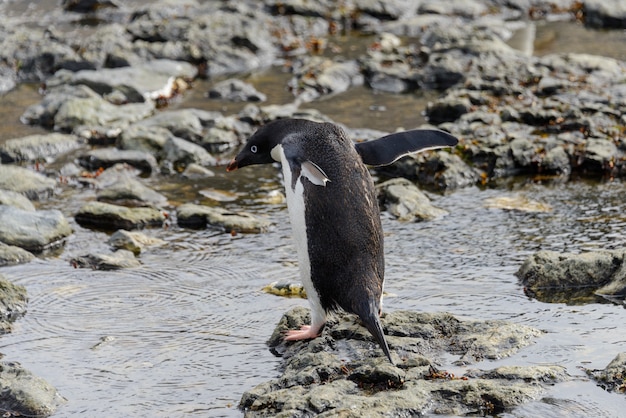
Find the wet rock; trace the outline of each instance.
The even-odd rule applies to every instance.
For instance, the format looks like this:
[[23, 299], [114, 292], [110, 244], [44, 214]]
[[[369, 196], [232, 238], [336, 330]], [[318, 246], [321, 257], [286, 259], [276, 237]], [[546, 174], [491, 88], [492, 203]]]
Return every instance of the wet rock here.
[[98, 201], [126, 206], [149, 206], [162, 207], [167, 204], [167, 198], [161, 194], [149, 188], [139, 181], [124, 174], [119, 176], [117, 181], [113, 184], [97, 192], [96, 196]]
[[140, 103], [151, 100], [168, 99], [179, 92], [180, 82], [176, 79], [190, 80], [196, 77], [197, 69], [193, 65], [184, 62], [168, 60], [153, 60], [130, 67], [112, 68], [106, 68], [95, 70], [84, 70], [76, 72], [59, 72], [52, 78], [47, 81], [48, 87], [54, 87], [62, 84], [77, 85], [85, 85], [104, 98], [119, 95], [123, 98], [122, 102]]
[[156, 238], [150, 237], [140, 232], [132, 231], [127, 231], [122, 229], [117, 231], [111, 236], [107, 242], [108, 244], [117, 249], [123, 249], [131, 252], [136, 255], [138, 255], [143, 251], [145, 247], [161, 245], [165, 244], [165, 241]]
[[268, 343], [276, 353], [282, 354], [284, 361], [282, 375], [276, 379], [263, 383], [243, 394], [240, 405], [247, 417], [260, 417], [281, 415], [302, 416], [330, 413], [336, 414], [345, 412], [349, 416], [397, 416], [442, 413], [453, 415], [466, 415], [490, 408], [492, 414], [533, 399], [544, 391], [544, 387], [569, 379], [561, 366], [501, 367], [495, 370], [471, 371], [461, 378], [437, 369], [436, 365], [446, 356], [459, 357], [458, 363], [463, 364], [510, 356], [529, 343], [542, 332], [531, 328], [502, 321], [462, 321], [446, 313], [433, 314], [399, 311], [384, 315], [382, 321], [397, 367], [391, 365], [366, 330], [351, 315], [339, 314], [325, 326], [321, 336], [313, 340], [296, 342], [283, 342], [285, 330], [296, 328], [309, 321], [309, 311], [303, 308], [294, 308], [283, 316]]
[[154, 112], [155, 108], [154, 103], [150, 101], [142, 103], [134, 103], [119, 105], [115, 105], [99, 97], [92, 97], [90, 98], [71, 98], [61, 104], [57, 112], [54, 117], [54, 129], [59, 131], [70, 132], [86, 126], [91, 128], [104, 127], [108, 129], [115, 128], [124, 128], [132, 123], [150, 116]]
[[76, 223], [84, 227], [92, 227], [109, 230], [125, 229], [128, 230], [150, 226], [162, 226], [166, 218], [163, 212], [154, 208], [146, 207], [131, 208], [100, 202], [89, 202], [80, 209], [75, 216]]
[[586, 289], [596, 294], [611, 298], [623, 299], [626, 295], [626, 249], [587, 252], [579, 254], [565, 253], [560, 253], [552, 251], [539, 251], [528, 258], [522, 265], [516, 274], [525, 288], [539, 298], [557, 301], [567, 300], [570, 292], [574, 296], [580, 296], [575, 292]]
[[127, 164], [136, 168], [145, 173], [149, 174], [156, 170], [157, 166], [156, 160], [154, 156], [145, 152], [130, 150], [120, 150], [112, 148], [101, 148], [92, 150], [78, 157], [79, 163], [84, 167], [91, 170], [96, 170], [100, 168], [108, 168], [118, 164]]
[[85, 13], [94, 12], [100, 9], [110, 7], [119, 7], [113, 2], [109, 0], [63, 0], [62, 5], [63, 9], [67, 11], [81, 13]]
[[34, 211], [36, 210], [32, 202], [22, 194], [13, 191], [5, 190], [0, 189], [0, 205], [6, 205], [15, 207], [25, 211]]
[[271, 222], [265, 219], [259, 218], [244, 212], [233, 212], [222, 208], [191, 204], [183, 204], [177, 208], [178, 225], [182, 227], [197, 228], [205, 228], [208, 226], [219, 228], [227, 232], [258, 233], [266, 231], [270, 227]]
[[214, 172], [200, 165], [195, 163], [187, 164], [182, 174], [182, 176], [189, 179], [198, 179], [216, 176]]
[[377, 185], [376, 188], [379, 198], [379, 204], [400, 221], [421, 221], [432, 220], [447, 214], [445, 210], [434, 207], [430, 202], [430, 199], [424, 194], [409, 180], [402, 178], [396, 178]]
[[221, 99], [238, 102], [240, 101], [247, 102], [263, 102], [267, 99], [266, 95], [258, 91], [250, 84], [238, 79], [228, 79], [214, 85], [208, 92], [208, 97], [214, 99]]
[[295, 77], [288, 83], [293, 94], [299, 99], [306, 102], [311, 101], [325, 95], [339, 93], [346, 91], [350, 87], [364, 84], [358, 63], [354, 61], [337, 62], [318, 56], [312, 56], [305, 59], [294, 67]]
[[23, 368], [19, 363], [13, 362], [0, 362], [0, 384], [3, 394], [0, 403], [0, 408], [15, 416], [32, 416], [47, 417], [54, 414], [58, 407], [67, 401], [57, 392], [53, 386], [41, 378], [34, 375], [29, 371]]
[[213, 111], [207, 111], [196, 109], [180, 109], [178, 110], [166, 110], [155, 114], [155, 115], [140, 122], [139, 126], [148, 127], [160, 127], [168, 129], [174, 136], [193, 142], [199, 142], [203, 137], [207, 128], [212, 125], [215, 120], [222, 116], [221, 113]]
[[21, 121], [28, 124], [41, 125], [51, 129], [54, 125], [54, 118], [62, 104], [69, 100], [74, 98], [93, 99], [100, 99], [99, 95], [88, 87], [83, 85], [73, 86], [63, 84], [53, 89], [49, 90], [39, 103], [29, 106], [22, 115]]
[[6, 140], [0, 147], [0, 159], [2, 163], [7, 163], [22, 162], [26, 161], [31, 162], [50, 162], [60, 155], [79, 148], [81, 145], [79, 138], [73, 135], [68, 135], [57, 133], [34, 135]]
[[448, 98], [444, 100], [440, 100], [434, 103], [429, 103], [427, 110], [427, 114], [430, 122], [434, 124], [439, 124], [445, 122], [454, 121], [470, 111], [472, 105], [469, 99], [465, 98], [453, 98], [448, 96]]
[[27, 292], [23, 286], [14, 284], [4, 278], [4, 276], [0, 275], [0, 321], [5, 322], [11, 322], [25, 314], [28, 301]]
[[56, 185], [56, 181], [48, 178], [40, 174], [24, 168], [10, 165], [0, 165], [0, 189], [8, 190], [22, 194], [31, 200], [40, 200], [49, 197], [53, 194]]
[[117, 147], [124, 150], [130, 150], [146, 152], [155, 155], [160, 155], [166, 143], [173, 135], [169, 130], [164, 127], [148, 125], [139, 122], [124, 129], [117, 139], [116, 144]]
[[163, 159], [172, 166], [173, 170], [180, 172], [184, 171], [190, 164], [196, 164], [202, 166], [213, 166], [217, 164], [217, 159], [206, 151], [202, 146], [177, 137], [170, 137], [166, 142], [163, 149]]
[[587, 374], [597, 381], [597, 385], [610, 392], [626, 393], [626, 353], [621, 352], [602, 370], [586, 370]]
[[612, 3], [608, 3], [601, 0], [585, 0], [583, 3], [583, 13], [585, 25], [590, 27], [599, 28], [607, 28], [626, 29], [626, 3], [622, 0]]
[[25, 211], [11, 206], [0, 205], [0, 241], [6, 244], [16, 246], [32, 252], [39, 252], [58, 247], [64, 244], [65, 238], [72, 234], [72, 230], [66, 219], [60, 211], [56, 210]]
[[33, 254], [17, 246], [9, 245], [0, 242], [0, 267], [21, 264], [25, 264], [33, 260], [34, 258]]
[[141, 263], [136, 259], [133, 252], [124, 249], [120, 249], [111, 254], [90, 254], [74, 257], [70, 260], [70, 264], [76, 268], [90, 268], [96, 270], [117, 270], [127, 268], [133, 268], [140, 267]]

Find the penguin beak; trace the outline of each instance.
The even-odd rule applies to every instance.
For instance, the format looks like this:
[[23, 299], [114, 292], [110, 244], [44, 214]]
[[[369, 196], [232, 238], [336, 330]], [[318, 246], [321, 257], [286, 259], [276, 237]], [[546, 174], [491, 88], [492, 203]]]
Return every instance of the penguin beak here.
[[226, 171], [229, 172], [236, 170], [238, 167], [238, 161], [234, 157], [230, 162], [226, 168]]

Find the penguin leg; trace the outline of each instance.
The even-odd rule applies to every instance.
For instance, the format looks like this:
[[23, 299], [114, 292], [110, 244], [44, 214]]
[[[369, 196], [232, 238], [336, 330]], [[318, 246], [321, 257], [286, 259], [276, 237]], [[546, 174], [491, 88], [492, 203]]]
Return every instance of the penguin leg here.
[[319, 336], [326, 322], [326, 312], [320, 307], [322, 306], [317, 304], [312, 300], [310, 300], [311, 304], [311, 312], [312, 318], [311, 325], [304, 325], [298, 330], [288, 330], [284, 339], [286, 341], [295, 341], [300, 340], [313, 339]]

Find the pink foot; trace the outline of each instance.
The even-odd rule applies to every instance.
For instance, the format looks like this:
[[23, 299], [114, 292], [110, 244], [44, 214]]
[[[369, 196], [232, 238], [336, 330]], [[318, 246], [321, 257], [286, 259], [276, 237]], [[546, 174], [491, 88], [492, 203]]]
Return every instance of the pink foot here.
[[286, 341], [293, 341], [311, 339], [318, 337], [320, 335], [318, 330], [313, 329], [311, 326], [305, 325], [299, 330], [288, 330], [284, 339]]

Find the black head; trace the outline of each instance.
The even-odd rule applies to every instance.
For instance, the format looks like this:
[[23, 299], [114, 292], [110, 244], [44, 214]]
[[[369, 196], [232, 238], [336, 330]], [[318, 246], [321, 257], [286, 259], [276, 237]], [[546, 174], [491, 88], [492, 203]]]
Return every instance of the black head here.
[[296, 134], [303, 135], [305, 132], [310, 131], [320, 124], [306, 120], [298, 119], [281, 119], [270, 122], [258, 129], [249, 139], [243, 148], [231, 161], [227, 167], [227, 171], [233, 171], [239, 168], [251, 165], [260, 164], [266, 164], [278, 161], [271, 156], [272, 151], [276, 146], [281, 144], [286, 137], [292, 134]]

